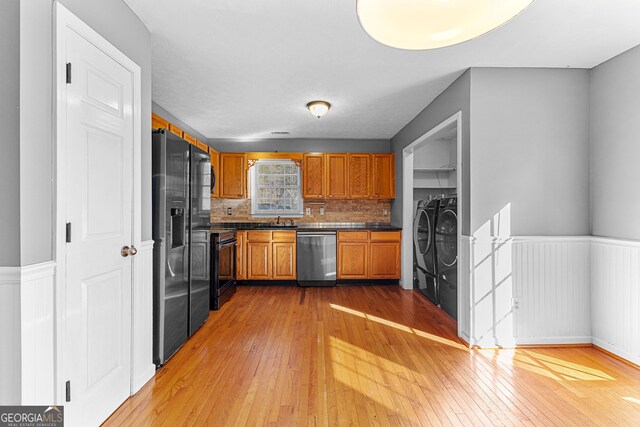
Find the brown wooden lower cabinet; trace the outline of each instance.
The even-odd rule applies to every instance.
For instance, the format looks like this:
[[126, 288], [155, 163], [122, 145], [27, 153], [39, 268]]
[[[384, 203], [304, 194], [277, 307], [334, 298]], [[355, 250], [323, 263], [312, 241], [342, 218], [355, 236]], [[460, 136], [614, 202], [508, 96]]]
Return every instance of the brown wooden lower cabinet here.
[[236, 256], [236, 280], [246, 280], [246, 239], [247, 231], [237, 231]]
[[[297, 275], [296, 268], [296, 231], [273, 231], [261, 230], [259, 231], [245, 231], [246, 240], [242, 244], [242, 248], [238, 247], [237, 280], [295, 280]], [[247, 272], [242, 274], [245, 267]], [[238, 245], [241, 245], [239, 237]]]
[[247, 241], [247, 280], [269, 280], [272, 275], [272, 269], [271, 260], [272, 258], [271, 243], [257, 242]]
[[400, 242], [370, 242], [369, 259], [369, 276], [373, 279], [395, 279], [400, 277]]
[[272, 279], [277, 280], [296, 280], [296, 250], [295, 243], [283, 242], [272, 242], [273, 268], [273, 275]]
[[338, 232], [338, 279], [400, 279], [401, 247], [401, 231], [395, 231], [352, 231]]
[[338, 242], [338, 278], [343, 279], [366, 279], [368, 275], [367, 261], [368, 257], [368, 242]]

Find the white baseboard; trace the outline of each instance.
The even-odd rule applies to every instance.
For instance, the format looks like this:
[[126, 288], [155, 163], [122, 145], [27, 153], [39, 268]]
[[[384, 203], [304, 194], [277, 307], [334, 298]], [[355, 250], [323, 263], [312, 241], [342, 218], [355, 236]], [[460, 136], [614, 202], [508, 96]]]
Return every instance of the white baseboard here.
[[632, 354], [611, 344], [607, 342], [597, 338], [593, 338], [593, 344], [611, 353], [616, 355], [637, 365], [640, 365], [640, 356]]
[[515, 340], [516, 346], [527, 345], [562, 345], [585, 344], [592, 344], [592, 336], [568, 336], [566, 337], [536, 337], [516, 338]]

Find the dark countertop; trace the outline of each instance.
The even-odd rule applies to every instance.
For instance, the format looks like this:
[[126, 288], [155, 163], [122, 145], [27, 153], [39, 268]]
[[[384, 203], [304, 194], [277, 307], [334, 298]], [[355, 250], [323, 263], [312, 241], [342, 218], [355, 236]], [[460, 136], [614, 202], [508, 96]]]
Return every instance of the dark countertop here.
[[302, 232], [315, 231], [354, 231], [361, 230], [384, 231], [399, 231], [403, 228], [386, 223], [302, 223], [298, 224], [294, 227], [289, 227], [275, 226], [271, 227], [267, 226], [268, 223], [230, 223], [213, 223], [211, 228], [234, 228], [238, 230], [293, 230]]

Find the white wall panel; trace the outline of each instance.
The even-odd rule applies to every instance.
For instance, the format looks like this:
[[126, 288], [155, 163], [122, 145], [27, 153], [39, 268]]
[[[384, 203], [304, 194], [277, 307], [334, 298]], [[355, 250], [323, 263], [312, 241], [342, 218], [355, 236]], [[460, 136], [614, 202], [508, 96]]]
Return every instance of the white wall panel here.
[[22, 361], [21, 365], [22, 387], [22, 405], [47, 405], [54, 402], [55, 381], [54, 372], [54, 284], [55, 262], [46, 262], [29, 266], [22, 267], [21, 280], [21, 339]]
[[590, 238], [552, 237], [541, 238], [531, 237], [516, 237], [513, 244], [513, 259], [514, 297], [520, 299], [519, 308], [514, 311], [514, 335], [518, 344], [591, 343], [590, 312]]
[[640, 242], [593, 237], [591, 262], [592, 268], [592, 290], [591, 299], [593, 342], [599, 346], [637, 364], [640, 364]]
[[468, 343], [470, 343], [471, 330], [470, 327], [470, 283], [471, 260], [470, 256], [471, 238], [467, 236], [461, 236], [458, 243], [459, 263], [458, 294], [458, 311], [459, 315], [458, 320], [458, 335]]
[[0, 267], [0, 405], [11, 405], [20, 404], [20, 323], [20, 267]]
[[[470, 239], [470, 319], [471, 343], [483, 347], [510, 347], [521, 344], [591, 343], [590, 316], [590, 237], [485, 237]], [[518, 300], [517, 309], [514, 304], [514, 297]]]
[[139, 245], [137, 255], [133, 258], [134, 262], [133, 268], [135, 277], [132, 298], [133, 303], [132, 358], [132, 377], [131, 394], [136, 393], [155, 373], [155, 366], [153, 362], [153, 241], [146, 241]]

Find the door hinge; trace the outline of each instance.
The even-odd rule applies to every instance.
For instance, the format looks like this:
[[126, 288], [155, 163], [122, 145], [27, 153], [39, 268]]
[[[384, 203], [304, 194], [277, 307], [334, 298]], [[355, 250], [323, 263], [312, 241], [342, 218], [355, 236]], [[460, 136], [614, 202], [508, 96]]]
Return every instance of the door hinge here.
[[66, 224], [66, 243], [70, 243], [71, 241], [71, 224], [72, 223], [68, 222]]
[[66, 83], [69, 84], [71, 83], [71, 67], [72, 67], [71, 63], [66, 63]]
[[66, 402], [70, 402], [71, 400], [71, 387], [70, 380], [66, 382], [65, 387], [65, 400]]

